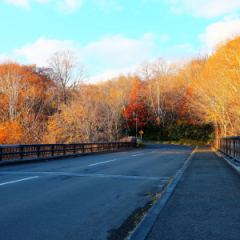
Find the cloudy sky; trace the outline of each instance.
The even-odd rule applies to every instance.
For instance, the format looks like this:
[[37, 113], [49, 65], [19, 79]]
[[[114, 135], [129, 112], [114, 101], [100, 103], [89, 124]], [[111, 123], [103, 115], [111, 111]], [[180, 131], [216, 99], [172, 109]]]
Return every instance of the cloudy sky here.
[[46, 60], [53, 52], [70, 49], [76, 53], [89, 70], [91, 76], [104, 80], [108, 77], [112, 77], [132, 70], [142, 61], [147, 59], [151, 60], [156, 57], [163, 57], [167, 60], [175, 60], [194, 55], [199, 49], [206, 47], [210, 50], [220, 41], [236, 33], [240, 33], [240, 0], [0, 0], [0, 18], [1, 22], [0, 47], [0, 61], [4, 60], [9, 56], [24, 64], [35, 63], [39, 66], [46, 66]]

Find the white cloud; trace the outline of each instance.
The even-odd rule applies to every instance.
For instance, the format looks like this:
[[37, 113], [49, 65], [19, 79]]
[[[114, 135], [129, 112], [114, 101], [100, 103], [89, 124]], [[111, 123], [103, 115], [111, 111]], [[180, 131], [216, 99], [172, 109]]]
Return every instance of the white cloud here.
[[17, 6], [22, 7], [26, 9], [30, 9], [29, 6], [29, 0], [4, 0], [4, 3], [9, 4], [13, 4]]
[[[75, 11], [79, 9], [86, 1], [86, 0], [3, 0], [5, 4], [13, 4], [24, 8], [30, 10], [30, 7], [31, 3], [36, 2], [40, 4], [44, 4], [48, 3], [53, 2], [53, 6], [54, 6], [56, 10], [66, 13], [70, 13]], [[88, 0], [89, 1], [94, 5], [92, 6], [97, 6], [97, 10], [104, 11], [119, 11], [123, 9], [122, 7], [117, 1], [113, 0]]]
[[99, 7], [99, 10], [102, 11], [108, 12], [109, 11], [120, 11], [124, 8], [115, 0], [92, 0], [92, 3]]
[[168, 3], [172, 4], [170, 11], [177, 15], [183, 12], [192, 14], [193, 16], [200, 17], [204, 17], [208, 18], [221, 16], [225, 14], [229, 14], [236, 13], [236, 12], [240, 7], [240, 1], [238, 0], [227, 0], [229, 1], [223, 0], [165, 0], [166, 3]]
[[78, 9], [82, 6], [83, 2], [83, 0], [57, 0], [56, 3], [56, 9], [60, 11], [63, 11], [72, 12]]
[[170, 37], [168, 35], [164, 34], [163, 34], [159, 36], [160, 40], [160, 41], [164, 43], [169, 41], [170, 39]]
[[0, 55], [0, 63], [11, 61], [9, 62], [16, 62], [14, 60], [11, 56], [7, 56], [6, 53], [4, 53]]
[[133, 65], [137, 62], [141, 61], [147, 58], [151, 57], [153, 49], [154, 49], [155, 45], [152, 39], [151, 34], [147, 34], [143, 36], [143, 38], [139, 40], [126, 38], [123, 35], [119, 34], [112, 36], [106, 36], [99, 40], [101, 41], [91, 43], [81, 49], [81, 54], [83, 61], [96, 66], [100, 69], [105, 68], [111, 69], [128, 67]]
[[189, 56], [189, 52], [193, 51], [193, 45], [187, 44], [177, 45], [163, 49], [162, 42], [166, 42], [170, 38], [164, 34], [159, 36], [153, 33], [147, 33], [139, 39], [135, 39], [127, 38], [120, 34], [102, 37], [99, 41], [90, 43], [85, 46], [81, 46], [79, 42], [68, 40], [63, 41], [57, 40], [50, 40], [42, 38], [38, 39], [36, 42], [27, 44], [18, 49], [13, 49], [14, 56], [21, 60], [26, 59], [25, 63], [37, 64], [39, 66], [47, 66], [46, 60], [55, 52], [69, 49], [76, 53], [80, 60], [86, 67], [90, 71], [90, 75], [92, 75], [91, 81], [95, 82], [119, 76], [121, 74], [133, 73], [136, 67], [141, 61], [157, 57], [162, 56], [168, 60], [172, 60], [184, 56]]
[[234, 20], [235, 20], [239, 19], [239, 15], [237, 14], [230, 14], [232, 15], [228, 15], [223, 18], [224, 21], [227, 22]]
[[182, 13], [181, 9], [177, 7], [173, 6], [170, 8], [170, 12], [171, 12], [176, 15], [181, 15]]
[[2, 62], [6, 60], [7, 58], [6, 53], [2, 53], [4, 54], [0, 55], [0, 62]]
[[36, 64], [39, 66], [45, 66], [47, 65], [46, 61], [53, 53], [70, 49], [78, 55], [81, 62], [85, 64], [88, 69], [93, 71], [91, 73], [100, 77], [117, 74], [128, 72], [134, 66], [141, 61], [152, 57], [154, 50], [156, 47], [155, 43], [153, 42], [154, 34], [150, 33], [146, 33], [141, 39], [129, 39], [120, 34], [111, 36], [106, 36], [97, 41], [82, 47], [80, 47], [80, 43], [70, 40], [61, 41], [59, 40], [49, 40], [42, 38], [38, 39], [35, 43], [29, 43], [18, 49], [17, 48], [13, 49], [14, 56], [20, 59], [25, 59], [26, 63]]
[[177, 45], [174, 47], [184, 49], [189, 48], [187, 49], [192, 48], [194, 47], [190, 44], [183, 44], [181, 45]]
[[137, 65], [133, 65], [133, 66], [127, 68], [123, 68], [117, 69], [107, 70], [102, 73], [97, 74], [93, 76], [92, 76], [88, 79], [89, 83], [94, 83], [106, 81], [119, 76], [121, 75], [125, 75], [132, 74], [136, 71]]
[[236, 20], [225, 21], [225, 22], [220, 21], [210, 25], [206, 28], [205, 33], [199, 35], [199, 39], [205, 43], [208, 47], [212, 48], [217, 44], [222, 41], [226, 40], [227, 38], [231, 38], [235, 36], [240, 33], [240, 19], [236, 19]]
[[55, 7], [58, 11], [63, 11], [66, 13], [72, 12], [80, 8], [85, 0], [4, 0], [4, 3], [9, 4], [11, 4], [22, 7], [26, 9], [30, 10], [30, 6], [32, 2], [36, 2], [40, 4], [43, 4], [53, 2]]
[[61, 40], [46, 40], [42, 38], [41, 38], [34, 43], [30, 43], [25, 45], [21, 48], [20, 49], [14, 48], [13, 51], [15, 57], [23, 57], [28, 61], [26, 62], [32, 64], [36, 64], [39, 66], [46, 66], [46, 61], [53, 53], [66, 50], [69, 49], [75, 52], [78, 52], [80, 47], [79, 44], [71, 40], [59, 41]]

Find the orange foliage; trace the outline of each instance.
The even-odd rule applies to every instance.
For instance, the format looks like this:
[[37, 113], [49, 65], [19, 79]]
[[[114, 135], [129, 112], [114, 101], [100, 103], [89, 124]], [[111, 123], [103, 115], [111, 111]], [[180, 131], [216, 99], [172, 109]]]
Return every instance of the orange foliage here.
[[0, 144], [4, 145], [11, 144], [19, 144], [22, 142], [23, 130], [20, 124], [16, 121], [12, 123], [8, 122], [4, 123], [3, 121], [0, 125]]
[[[31, 143], [38, 142], [41, 134], [41, 128], [46, 122], [46, 118], [52, 109], [49, 105], [52, 97], [54, 84], [46, 70], [37, 68], [33, 65], [29, 66], [21, 65], [11, 62], [0, 64], [0, 122], [2, 125], [2, 133], [3, 139], [12, 139], [10, 140], [3, 140], [3, 142], [19, 143], [19, 134], [15, 134], [9, 130], [12, 135], [6, 138], [6, 128], [13, 126], [15, 132], [21, 133], [21, 143]], [[16, 130], [18, 126], [19, 130]]]
[[239, 70], [240, 64], [240, 37], [236, 37], [235, 39], [228, 41], [217, 46], [216, 52], [210, 57], [199, 77], [192, 82], [187, 91], [188, 94], [187, 99], [187, 106], [195, 117], [200, 119], [204, 122], [214, 124], [217, 130], [218, 127], [222, 136], [240, 134], [240, 129], [239, 124], [240, 110], [239, 106], [240, 98], [239, 89], [240, 91], [240, 74]]
[[146, 126], [148, 122], [164, 126], [165, 119], [177, 120], [188, 123], [209, 123], [215, 126], [216, 132], [223, 136], [240, 134], [240, 109], [239, 105], [240, 99], [240, 36], [217, 46], [216, 51], [211, 57], [201, 56], [169, 65], [163, 58], [158, 58], [151, 62], [146, 61], [141, 64], [136, 76], [120, 76], [109, 81], [96, 84], [79, 84], [82, 74], [74, 84], [68, 86], [66, 81], [62, 82], [56, 76], [53, 69], [38, 68], [34, 65], [22, 65], [11, 62], [0, 64], [0, 144], [31, 143], [58, 143], [114, 141], [122, 137], [126, 127], [135, 128], [136, 118], [132, 113], [136, 110], [139, 128]]
[[147, 124], [146, 119], [147, 121], [147, 111], [144, 105], [143, 98], [142, 100], [141, 90], [143, 86], [143, 85], [139, 79], [135, 78], [133, 80], [133, 88], [131, 94], [131, 99], [126, 110], [125, 111], [124, 116], [129, 119], [126, 122], [126, 124], [132, 127], [136, 126], [136, 115], [132, 115], [135, 111], [137, 115], [138, 120], [137, 118], [138, 125], [140, 128], [146, 125]]

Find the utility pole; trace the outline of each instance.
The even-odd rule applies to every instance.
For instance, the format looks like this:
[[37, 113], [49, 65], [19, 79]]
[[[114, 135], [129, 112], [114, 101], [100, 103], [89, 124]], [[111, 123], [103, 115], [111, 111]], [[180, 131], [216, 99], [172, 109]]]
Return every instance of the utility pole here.
[[137, 138], [137, 112], [136, 114], [136, 140]]

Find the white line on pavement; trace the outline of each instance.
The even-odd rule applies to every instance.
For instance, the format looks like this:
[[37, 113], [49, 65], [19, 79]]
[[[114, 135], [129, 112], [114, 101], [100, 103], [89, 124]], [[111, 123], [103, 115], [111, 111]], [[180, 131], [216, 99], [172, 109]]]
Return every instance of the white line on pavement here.
[[120, 179], [139, 180], [167, 180], [167, 181], [172, 177], [155, 177], [139, 176], [135, 176], [117, 175], [97, 174], [85, 173], [77, 173], [59, 172], [11, 172], [5, 171], [7, 172], [0, 172], [1, 175], [8, 175], [25, 174], [32, 175], [34, 174], [44, 176], [44, 175], [55, 176], [63, 176], [82, 177], [88, 177], [107, 178], [114, 178]]
[[31, 177], [18, 180], [8, 182], [2, 183], [1, 182], [0, 186], [3, 185], [14, 183], [22, 181], [32, 179], [40, 177], [38, 176], [34, 176], [36, 177]]
[[89, 165], [90, 166], [92, 166], [105, 163], [115, 161], [118, 159], [113, 159], [115, 160], [111, 160], [97, 163]]
[[144, 155], [144, 154], [143, 152], [142, 154], [131, 155], [134, 156]]

